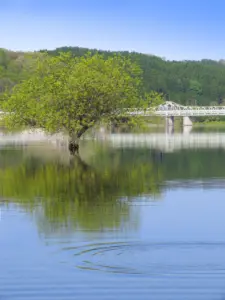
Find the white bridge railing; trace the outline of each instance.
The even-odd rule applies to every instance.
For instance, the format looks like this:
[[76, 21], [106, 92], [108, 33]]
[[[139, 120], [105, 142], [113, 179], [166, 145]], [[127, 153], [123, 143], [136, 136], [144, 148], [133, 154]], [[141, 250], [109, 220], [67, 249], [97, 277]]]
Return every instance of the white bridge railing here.
[[127, 114], [131, 115], [152, 116], [156, 115], [157, 116], [162, 116], [166, 117], [171, 116], [179, 116], [183, 117], [188, 116], [225, 116], [225, 106], [183, 106], [173, 102], [169, 101], [168, 101], [157, 107], [150, 109], [143, 110], [141, 109], [133, 109], [127, 110]]
[[225, 107], [218, 109], [210, 109], [212, 108], [206, 109], [196, 109], [178, 110], [167, 110], [169, 111], [158, 110], [154, 111], [154, 115], [163, 116], [202, 116], [221, 116], [225, 115]]
[[128, 112], [129, 115], [133, 115], [150, 116], [155, 116], [153, 115], [166, 117], [169, 116], [179, 116], [183, 117], [188, 116], [225, 116], [225, 107], [222, 109], [204, 109], [198, 110], [194, 109], [184, 110], [139, 110]]

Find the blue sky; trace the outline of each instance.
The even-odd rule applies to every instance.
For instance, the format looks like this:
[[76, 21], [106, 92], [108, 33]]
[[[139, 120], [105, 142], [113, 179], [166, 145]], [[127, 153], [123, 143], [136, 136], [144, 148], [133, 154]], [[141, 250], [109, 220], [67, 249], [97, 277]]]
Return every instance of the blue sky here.
[[225, 57], [225, 0], [153, 0], [79, 0], [4, 0], [0, 0], [0, 24], [1, 42], [0, 47], [15, 50], [28, 50], [51, 49], [63, 46], [78, 46], [109, 50], [128, 50], [157, 55], [171, 60], [198, 59], [206, 58], [218, 60]]

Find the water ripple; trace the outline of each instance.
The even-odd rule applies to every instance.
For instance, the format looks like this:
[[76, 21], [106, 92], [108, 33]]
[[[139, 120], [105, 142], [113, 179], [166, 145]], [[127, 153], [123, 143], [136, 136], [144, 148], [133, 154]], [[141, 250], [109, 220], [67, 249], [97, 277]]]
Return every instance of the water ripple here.
[[99, 243], [91, 244], [75, 247], [65, 247], [61, 250], [70, 254], [69, 262], [73, 261], [76, 267], [80, 269], [124, 274], [165, 276], [188, 275], [219, 275], [225, 274], [225, 264], [221, 258], [225, 249], [225, 243], [220, 242], [214, 243], [201, 242], [185, 243], [152, 243], [132, 242], [126, 243], [120, 242], [118, 243], [114, 242], [112, 243]]

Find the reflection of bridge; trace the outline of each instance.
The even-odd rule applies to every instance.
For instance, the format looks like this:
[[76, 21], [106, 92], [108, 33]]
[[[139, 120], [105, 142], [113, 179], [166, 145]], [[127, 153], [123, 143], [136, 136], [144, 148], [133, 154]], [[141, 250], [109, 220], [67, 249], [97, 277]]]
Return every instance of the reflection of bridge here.
[[167, 125], [172, 126], [174, 125], [174, 117], [183, 117], [183, 125], [185, 126], [189, 126], [193, 125], [189, 117], [194, 116], [192, 117], [205, 116], [225, 116], [225, 106], [184, 106], [171, 101], [168, 101], [164, 103], [155, 108], [151, 109], [141, 110], [132, 111], [128, 114], [135, 115], [148, 116], [153, 115], [165, 117], [167, 118]]
[[225, 149], [225, 133], [207, 133], [209, 134], [201, 133], [192, 133], [187, 135], [183, 134], [177, 134], [169, 135], [162, 133], [156, 134], [115, 134], [107, 135], [103, 138], [110, 141], [113, 147], [118, 148], [122, 147], [133, 148], [138, 147], [136, 148], [145, 147], [160, 150], [164, 152], [171, 152], [182, 149], [199, 148], [221, 148]]

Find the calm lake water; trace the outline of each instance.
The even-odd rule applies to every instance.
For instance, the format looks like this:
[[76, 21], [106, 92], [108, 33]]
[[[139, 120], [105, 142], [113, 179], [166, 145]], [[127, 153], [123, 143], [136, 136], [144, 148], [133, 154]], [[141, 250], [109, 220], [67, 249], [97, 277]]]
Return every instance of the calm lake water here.
[[5, 300], [96, 299], [161, 299], [225, 299], [225, 132], [213, 130], [208, 132], [176, 133], [171, 135], [162, 133], [153, 134], [102, 134], [96, 139], [83, 140], [80, 159], [72, 159], [62, 150], [44, 141], [39, 143], [38, 137], [29, 139], [23, 135], [0, 135], [0, 299]]

